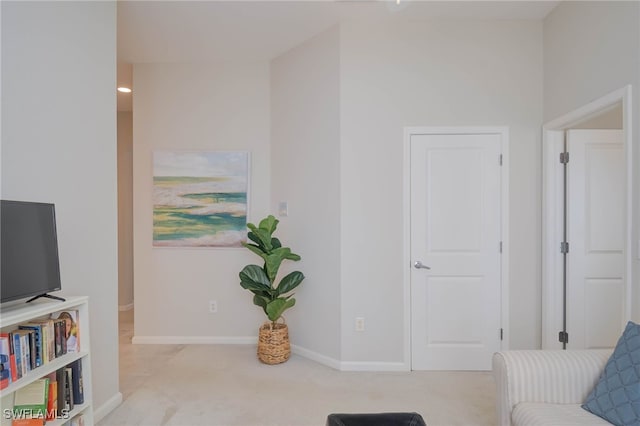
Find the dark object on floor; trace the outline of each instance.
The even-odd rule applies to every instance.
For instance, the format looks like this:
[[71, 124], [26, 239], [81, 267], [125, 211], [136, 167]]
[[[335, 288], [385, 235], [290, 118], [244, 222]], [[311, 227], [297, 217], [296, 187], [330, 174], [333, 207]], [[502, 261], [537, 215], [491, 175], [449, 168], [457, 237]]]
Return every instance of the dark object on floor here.
[[330, 414], [327, 418], [326, 426], [427, 426], [420, 414], [416, 413], [373, 413], [371, 414]]

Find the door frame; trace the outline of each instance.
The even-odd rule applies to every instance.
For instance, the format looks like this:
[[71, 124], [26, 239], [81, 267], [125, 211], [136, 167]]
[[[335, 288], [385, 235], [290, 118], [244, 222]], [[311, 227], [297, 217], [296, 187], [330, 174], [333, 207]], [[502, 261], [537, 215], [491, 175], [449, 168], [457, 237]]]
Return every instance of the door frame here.
[[560, 117], [545, 123], [542, 128], [543, 137], [542, 192], [542, 349], [561, 349], [562, 345], [558, 340], [558, 332], [562, 330], [562, 258], [559, 248], [563, 237], [562, 186], [563, 173], [559, 157], [564, 145], [564, 132], [582, 122], [608, 111], [621, 104], [623, 120], [623, 143], [626, 161], [626, 204], [625, 213], [626, 217], [625, 232], [626, 237], [623, 275], [625, 282], [626, 305], [623, 317], [625, 322], [631, 318], [632, 274], [632, 190], [633, 186], [632, 127], [632, 89], [630, 84]]
[[403, 363], [406, 370], [412, 370], [411, 349], [411, 229], [411, 153], [410, 145], [411, 137], [415, 135], [463, 135], [496, 134], [501, 136], [502, 163], [501, 172], [501, 226], [502, 251], [501, 264], [501, 327], [503, 331], [503, 338], [501, 342], [501, 350], [507, 350], [509, 346], [509, 217], [509, 128], [505, 126], [482, 126], [478, 127], [404, 127], [403, 157], [403, 289], [404, 311], [404, 358]]

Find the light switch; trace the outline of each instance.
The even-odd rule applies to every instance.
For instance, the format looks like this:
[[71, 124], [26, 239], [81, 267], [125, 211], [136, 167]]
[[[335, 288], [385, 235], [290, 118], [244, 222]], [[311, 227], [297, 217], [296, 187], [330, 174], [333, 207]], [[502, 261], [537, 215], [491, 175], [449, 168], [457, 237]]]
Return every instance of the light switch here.
[[288, 202], [284, 201], [281, 201], [279, 204], [278, 213], [279, 211], [279, 216], [283, 217], [287, 217], [288, 215]]

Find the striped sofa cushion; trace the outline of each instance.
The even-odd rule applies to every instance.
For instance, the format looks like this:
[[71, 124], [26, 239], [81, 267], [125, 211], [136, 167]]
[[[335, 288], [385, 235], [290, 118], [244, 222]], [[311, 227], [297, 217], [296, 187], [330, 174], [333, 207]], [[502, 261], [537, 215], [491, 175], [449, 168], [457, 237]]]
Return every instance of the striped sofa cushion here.
[[594, 351], [577, 351], [549, 350], [545, 351], [505, 351], [504, 356], [510, 358], [508, 375], [514, 380], [509, 380], [509, 393], [512, 405], [522, 402], [535, 402], [580, 404], [584, 401], [588, 393], [592, 390], [602, 371], [605, 363], [611, 352], [610, 350]]

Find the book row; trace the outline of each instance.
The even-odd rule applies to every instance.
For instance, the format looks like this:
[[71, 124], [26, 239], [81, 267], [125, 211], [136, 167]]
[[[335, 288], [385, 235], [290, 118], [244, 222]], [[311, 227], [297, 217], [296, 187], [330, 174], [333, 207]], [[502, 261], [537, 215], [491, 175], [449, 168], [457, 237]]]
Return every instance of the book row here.
[[52, 313], [49, 317], [37, 319], [18, 325], [17, 329], [7, 332], [0, 333], [0, 389], [6, 388], [9, 384], [18, 380], [29, 372], [70, 352], [79, 352], [79, 326], [77, 309]]
[[69, 416], [75, 405], [84, 404], [84, 388], [83, 383], [82, 360], [79, 359], [17, 390], [14, 395], [13, 409], [8, 413], [4, 413], [5, 417], [12, 419], [12, 426], [42, 426], [46, 421], [58, 419], [68, 419], [73, 424], [82, 420]]

